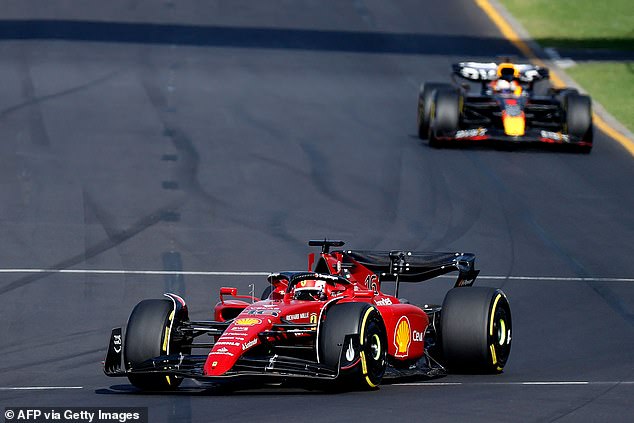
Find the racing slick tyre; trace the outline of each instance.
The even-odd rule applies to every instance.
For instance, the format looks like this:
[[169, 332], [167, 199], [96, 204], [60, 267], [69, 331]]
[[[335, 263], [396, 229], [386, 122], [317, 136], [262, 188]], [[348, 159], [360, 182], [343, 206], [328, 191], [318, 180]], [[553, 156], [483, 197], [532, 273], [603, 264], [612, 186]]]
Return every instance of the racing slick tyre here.
[[442, 348], [445, 363], [450, 371], [472, 373], [501, 373], [510, 354], [512, 324], [510, 306], [503, 292], [499, 289], [486, 287], [458, 287], [450, 290], [447, 294], [443, 303], [441, 314], [441, 326]]
[[344, 303], [334, 305], [327, 311], [325, 319], [319, 327], [317, 345], [320, 363], [330, 368], [339, 370], [337, 381], [341, 388], [348, 389], [373, 389], [379, 385], [384, 375], [387, 364], [387, 332], [381, 315], [375, 307], [366, 303]]
[[418, 102], [417, 119], [418, 135], [420, 139], [427, 139], [429, 130], [429, 125], [431, 106], [435, 92], [439, 89], [452, 89], [451, 85], [444, 83], [424, 83], [421, 87], [419, 93]]
[[460, 109], [462, 102], [460, 93], [450, 88], [446, 89], [442, 88], [436, 90], [430, 113], [429, 133], [428, 140], [430, 146], [438, 148], [443, 146], [443, 142], [437, 138], [437, 134], [450, 133], [455, 133], [458, 129], [461, 110]]
[[[124, 362], [127, 370], [133, 369], [149, 359], [169, 353], [175, 353], [175, 351], [169, 351], [169, 342], [171, 323], [170, 316], [173, 309], [171, 300], [156, 299], [142, 300], [135, 306], [129, 318], [125, 334], [124, 351]], [[128, 374], [130, 383], [140, 389], [147, 390], [165, 390], [178, 388], [183, 379], [163, 374]]]
[[559, 89], [551, 88], [550, 92], [548, 94], [555, 96], [561, 103], [567, 95], [572, 95], [579, 94], [578, 90], [574, 88], [570, 88], [566, 87], [566, 88]]
[[580, 139], [587, 143], [578, 147], [580, 151], [587, 154], [591, 151], [593, 139], [592, 110], [591, 112], [591, 100], [589, 96], [571, 93], [564, 97], [564, 131], [570, 135]]

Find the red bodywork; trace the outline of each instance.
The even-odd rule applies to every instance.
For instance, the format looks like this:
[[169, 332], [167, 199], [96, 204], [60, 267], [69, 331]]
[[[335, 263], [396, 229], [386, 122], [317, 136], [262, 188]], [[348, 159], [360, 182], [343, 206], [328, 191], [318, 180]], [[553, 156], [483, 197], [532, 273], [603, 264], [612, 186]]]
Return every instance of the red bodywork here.
[[[379, 311], [387, 328], [388, 344], [388, 355], [392, 360], [406, 362], [419, 360], [425, 353], [424, 335], [429, 323], [428, 316], [421, 308], [400, 302], [398, 298], [381, 292], [379, 277], [369, 269], [339, 252], [325, 253], [320, 255], [314, 270], [321, 275], [331, 275], [332, 283], [325, 286], [325, 296], [317, 300], [294, 300], [294, 289], [288, 290], [289, 279], [283, 274], [274, 274], [269, 277], [271, 292], [268, 299], [255, 302], [238, 299], [224, 300], [225, 295], [237, 296], [237, 288], [221, 288], [221, 300], [214, 308], [214, 320], [221, 322], [235, 318], [218, 339], [207, 357], [203, 370], [204, 376], [221, 376], [231, 369], [245, 352], [261, 344], [262, 333], [269, 334], [265, 341], [277, 344], [301, 345], [304, 339], [307, 347], [313, 344], [319, 325], [303, 330], [271, 331], [274, 325], [282, 325], [286, 323], [311, 325], [321, 321], [323, 310], [333, 303], [362, 302], [373, 304]], [[311, 253], [309, 267], [315, 261]]]
[[[431, 358], [438, 346], [438, 322], [441, 306], [418, 307], [398, 298], [399, 283], [420, 282], [454, 271], [459, 272], [454, 287], [471, 286], [479, 272], [474, 268], [475, 255], [471, 253], [349, 250], [330, 252], [330, 247], [341, 247], [345, 242], [332, 240], [312, 240], [309, 245], [322, 247], [321, 255], [309, 255], [309, 270], [269, 274], [269, 284], [261, 300], [250, 295], [238, 295], [238, 288], [226, 287], [220, 288], [220, 300], [214, 308], [214, 320], [190, 321], [186, 303], [175, 294], [164, 294], [169, 300], [148, 300], [138, 303], [129, 320], [124, 343], [122, 328], [113, 328], [103, 371], [109, 376], [127, 376], [137, 387], [157, 386], [165, 375], [165, 383], [157, 388], [168, 389], [188, 377], [217, 384], [232, 380], [265, 380], [309, 379], [322, 382], [360, 377], [365, 387], [376, 387], [389, 370], [391, 377], [427, 376], [433, 377], [444, 373], [445, 369]], [[160, 338], [160, 355], [154, 355], [155, 343], [138, 329], [140, 322]], [[395, 282], [394, 295], [383, 293], [381, 282]], [[155, 326], [146, 316], [154, 316]], [[191, 352], [203, 349], [203, 355]], [[139, 357], [138, 350], [148, 350]]]

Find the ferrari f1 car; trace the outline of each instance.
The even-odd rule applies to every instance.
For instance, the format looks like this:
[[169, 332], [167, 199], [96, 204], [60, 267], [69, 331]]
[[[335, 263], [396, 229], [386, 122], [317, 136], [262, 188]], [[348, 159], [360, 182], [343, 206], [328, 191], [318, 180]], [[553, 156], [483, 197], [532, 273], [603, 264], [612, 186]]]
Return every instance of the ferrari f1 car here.
[[[530, 64], [464, 62], [453, 65], [452, 79], [455, 84], [441, 83], [423, 83], [419, 91], [417, 121], [419, 138], [428, 140], [431, 146], [438, 147], [487, 141], [517, 144], [531, 143], [554, 144], [571, 147], [583, 153], [590, 153], [593, 143], [593, 127], [590, 97], [580, 94], [574, 88], [551, 89], [544, 95], [536, 95], [535, 83], [549, 79], [548, 69]], [[480, 83], [480, 91], [476, 95], [470, 92], [471, 84], [464, 81]]]
[[[448, 372], [501, 373], [510, 354], [512, 324], [510, 307], [505, 295], [500, 289], [472, 286], [479, 272], [474, 267], [475, 255], [468, 253], [435, 253], [329, 250], [344, 245], [341, 240], [310, 241], [308, 245], [321, 247], [320, 256], [309, 255], [309, 271], [282, 272], [271, 274], [261, 299], [248, 295], [239, 295], [236, 288], [220, 288], [220, 301], [215, 305], [213, 320], [196, 321], [189, 318], [186, 302], [176, 294], [165, 294], [165, 298], [140, 301], [132, 311], [124, 333], [121, 328], [113, 328], [104, 365], [105, 375], [126, 376], [133, 385], [143, 390], [168, 390], [177, 388], [186, 377], [217, 385], [232, 381], [275, 383], [298, 381], [305, 387], [313, 383], [319, 388], [369, 389], [377, 387], [382, 381], [406, 378], [443, 376]], [[397, 297], [400, 283], [424, 281], [454, 271], [459, 272], [454, 287], [448, 291], [442, 305], [417, 306]], [[394, 295], [383, 293], [382, 286], [385, 281], [396, 282]], [[204, 349], [203, 354], [193, 354], [198, 349]]]

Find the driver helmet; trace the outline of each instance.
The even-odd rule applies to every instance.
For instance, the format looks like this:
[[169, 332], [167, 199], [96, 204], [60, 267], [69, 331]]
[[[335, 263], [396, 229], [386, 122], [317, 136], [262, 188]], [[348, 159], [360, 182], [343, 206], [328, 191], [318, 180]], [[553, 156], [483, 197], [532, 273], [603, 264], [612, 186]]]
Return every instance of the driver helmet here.
[[514, 80], [519, 78], [519, 72], [518, 68], [511, 63], [501, 63], [497, 69], [497, 75], [499, 80], [504, 80], [510, 82]]
[[309, 279], [298, 282], [294, 290], [293, 299], [297, 300], [301, 300], [316, 301], [326, 299], [326, 282], [322, 280]]

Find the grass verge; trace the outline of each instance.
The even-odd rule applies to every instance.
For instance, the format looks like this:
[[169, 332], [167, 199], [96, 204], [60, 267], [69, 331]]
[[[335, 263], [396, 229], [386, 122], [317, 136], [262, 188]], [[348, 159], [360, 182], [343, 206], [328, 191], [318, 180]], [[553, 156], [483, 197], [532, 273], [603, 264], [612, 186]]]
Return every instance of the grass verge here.
[[[541, 46], [565, 49], [586, 49], [632, 51], [634, 57], [634, 0], [605, 0], [601, 2], [588, 0], [498, 0], [515, 17]], [[566, 73], [587, 91], [630, 131], [634, 132], [634, 61], [624, 62], [611, 62], [577, 62], [576, 66], [566, 69]]]
[[566, 69], [566, 73], [581, 85], [586, 90], [618, 120], [626, 126], [630, 131], [634, 132], [634, 62], [619, 63], [611, 62], [602, 62], [598, 63], [590, 63], [579, 65]]

